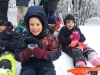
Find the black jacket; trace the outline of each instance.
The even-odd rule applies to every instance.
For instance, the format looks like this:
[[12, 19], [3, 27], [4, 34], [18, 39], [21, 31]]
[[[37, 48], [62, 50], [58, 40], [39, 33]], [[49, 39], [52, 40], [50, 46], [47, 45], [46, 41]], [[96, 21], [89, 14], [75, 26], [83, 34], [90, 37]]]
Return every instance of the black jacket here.
[[[8, 51], [14, 53], [14, 52], [18, 45], [19, 41], [19, 35], [14, 31], [7, 32], [5, 30], [4, 32], [0, 32], [0, 41], [1, 39], [0, 46], [3, 41], [4, 43], [5, 50], [3, 51]], [[1, 52], [3, 50], [0, 50], [0, 54]]]
[[72, 33], [74, 31], [78, 31], [80, 33], [80, 37], [79, 42], [84, 42], [86, 39], [84, 35], [83, 35], [78, 27], [74, 27], [72, 30], [68, 30], [65, 26], [63, 27], [62, 27], [59, 33], [58, 37], [63, 49], [64, 50], [66, 46], [68, 46], [71, 42], [69, 37]]

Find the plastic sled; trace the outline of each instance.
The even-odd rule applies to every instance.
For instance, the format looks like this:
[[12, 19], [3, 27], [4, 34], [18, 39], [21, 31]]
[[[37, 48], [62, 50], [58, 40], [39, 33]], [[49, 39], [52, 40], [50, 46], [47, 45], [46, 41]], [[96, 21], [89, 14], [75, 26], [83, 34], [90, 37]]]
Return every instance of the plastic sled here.
[[16, 71], [16, 60], [15, 60], [13, 55], [9, 53], [9, 54], [4, 55], [0, 57], [0, 75], [15, 75]]
[[99, 73], [100, 69], [100, 67], [96, 67], [92, 68], [76, 68], [68, 70], [66, 71], [70, 72], [75, 75], [100, 75]]

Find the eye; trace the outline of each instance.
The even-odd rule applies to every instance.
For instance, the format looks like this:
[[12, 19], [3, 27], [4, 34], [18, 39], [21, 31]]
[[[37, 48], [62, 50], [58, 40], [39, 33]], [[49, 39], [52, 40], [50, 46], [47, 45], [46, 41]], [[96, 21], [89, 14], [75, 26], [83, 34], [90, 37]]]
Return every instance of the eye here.
[[30, 26], [34, 26], [34, 24], [30, 24]]
[[37, 24], [38, 27], [40, 24]]

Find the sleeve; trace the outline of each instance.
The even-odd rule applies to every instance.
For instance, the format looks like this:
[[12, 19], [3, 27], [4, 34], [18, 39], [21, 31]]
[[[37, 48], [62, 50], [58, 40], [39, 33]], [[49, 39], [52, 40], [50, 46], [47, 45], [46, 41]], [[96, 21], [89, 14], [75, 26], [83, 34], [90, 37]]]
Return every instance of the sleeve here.
[[51, 40], [51, 45], [49, 46], [50, 54], [48, 58], [49, 61], [53, 61], [57, 59], [61, 56], [61, 48], [55, 37], [53, 35], [53, 40]]
[[19, 36], [21, 37], [19, 43], [19, 44], [16, 50], [15, 51], [15, 59], [20, 62], [20, 53], [25, 49], [24, 44], [24, 40], [26, 36], [27, 35], [21, 35], [23, 36]]
[[84, 35], [84, 33], [83, 35], [81, 31], [78, 27], [79, 34], [80, 32], [80, 37], [79, 42], [84, 42], [86, 39]]
[[61, 45], [65, 45], [65, 46], [70, 44], [71, 43], [70, 38], [65, 36], [64, 27], [62, 28], [61, 29], [58, 36], [59, 41]]
[[7, 34], [11, 37], [10, 41], [5, 41], [4, 39], [5, 49], [8, 50], [6, 49], [11, 50], [15, 50], [18, 46], [20, 37], [19, 36], [16, 32], [10, 32], [10, 34]]
[[20, 62], [20, 53], [22, 52], [22, 48], [20, 47], [18, 47], [15, 51], [15, 59]]

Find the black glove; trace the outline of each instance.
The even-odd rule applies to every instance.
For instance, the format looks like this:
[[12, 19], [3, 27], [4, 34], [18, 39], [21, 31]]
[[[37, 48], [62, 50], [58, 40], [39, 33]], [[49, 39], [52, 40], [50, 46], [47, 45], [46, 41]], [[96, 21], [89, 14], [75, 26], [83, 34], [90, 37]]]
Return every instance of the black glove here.
[[40, 43], [42, 42], [37, 39], [31, 36], [26, 38], [25, 37], [24, 43], [26, 47], [28, 44], [37, 44], [41, 49], [43, 47], [42, 43]]
[[35, 38], [30, 36], [31, 37], [26, 37], [24, 41], [25, 44], [27, 45], [32, 43], [36, 44], [36, 42]]
[[54, 32], [55, 31], [51, 28], [52, 27], [48, 25], [47, 28], [52, 35]]
[[53, 34], [54, 32], [54, 30], [53, 29], [49, 29], [50, 33]]

